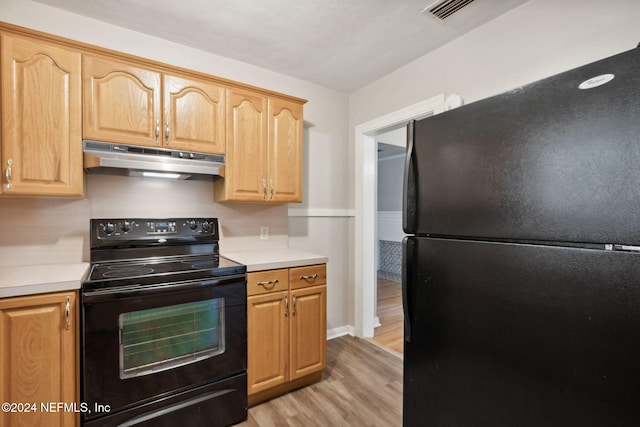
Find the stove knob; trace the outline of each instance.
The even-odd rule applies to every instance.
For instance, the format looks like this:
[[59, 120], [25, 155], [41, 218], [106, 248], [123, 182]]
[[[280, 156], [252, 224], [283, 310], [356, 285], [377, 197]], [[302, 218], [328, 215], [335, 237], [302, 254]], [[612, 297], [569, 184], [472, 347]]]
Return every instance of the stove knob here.
[[188, 225], [191, 230], [196, 230], [196, 229], [198, 225], [196, 221], [194, 220], [190, 220], [186, 222], [188, 223]]
[[131, 231], [132, 227], [132, 223], [129, 221], [124, 221], [121, 225], [121, 229], [123, 232], [127, 232]]
[[209, 232], [211, 229], [212, 228], [210, 223], [208, 221], [204, 221], [202, 224], [202, 230], [205, 232]]
[[114, 223], [109, 222], [107, 223], [102, 225], [102, 229], [105, 234], [109, 235], [113, 233], [115, 231], [116, 227]]

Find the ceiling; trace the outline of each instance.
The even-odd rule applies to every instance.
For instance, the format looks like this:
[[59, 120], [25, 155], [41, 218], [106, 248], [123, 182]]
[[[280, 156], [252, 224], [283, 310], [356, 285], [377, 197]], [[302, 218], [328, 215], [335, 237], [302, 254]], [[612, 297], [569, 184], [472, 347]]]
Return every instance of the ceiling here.
[[34, 0], [41, 3], [229, 58], [237, 60], [343, 92], [350, 93], [368, 84], [528, 0], [462, 0], [470, 3], [443, 21], [421, 11], [436, 1], [428, 0], [209, 0]]

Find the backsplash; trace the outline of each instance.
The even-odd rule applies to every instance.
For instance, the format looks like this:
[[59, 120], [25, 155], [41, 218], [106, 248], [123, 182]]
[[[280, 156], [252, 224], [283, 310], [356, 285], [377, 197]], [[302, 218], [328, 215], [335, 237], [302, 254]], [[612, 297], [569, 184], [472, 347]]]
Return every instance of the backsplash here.
[[[0, 198], [0, 266], [73, 263], [89, 260], [88, 234], [89, 220], [93, 218], [110, 217], [219, 217], [221, 229], [221, 253], [236, 251], [284, 247], [288, 245], [288, 228], [287, 205], [231, 204], [221, 204], [213, 202], [213, 184], [208, 181], [170, 181], [154, 179], [101, 175], [85, 175], [85, 199], [33, 198]], [[269, 240], [259, 240], [260, 226], [269, 226]]]

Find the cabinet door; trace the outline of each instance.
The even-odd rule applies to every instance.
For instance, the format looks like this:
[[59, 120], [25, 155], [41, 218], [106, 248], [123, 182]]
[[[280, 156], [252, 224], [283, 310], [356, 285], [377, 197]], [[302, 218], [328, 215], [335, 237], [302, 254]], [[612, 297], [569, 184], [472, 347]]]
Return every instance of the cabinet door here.
[[228, 103], [227, 126], [228, 134], [225, 167], [225, 196], [226, 200], [247, 201], [257, 201], [266, 200], [268, 187], [267, 176], [268, 172], [267, 167], [267, 100], [264, 96], [248, 91], [232, 89], [228, 91]]
[[269, 294], [249, 297], [247, 309], [248, 327], [248, 365], [247, 370], [248, 394], [253, 394], [284, 383], [287, 379], [289, 342], [288, 331], [289, 302], [287, 292], [275, 292]]
[[302, 172], [303, 108], [299, 103], [273, 98], [269, 102], [270, 113], [269, 140], [269, 200], [276, 202], [302, 202]]
[[83, 193], [82, 145], [81, 137], [81, 54], [77, 51], [56, 45], [17, 36], [2, 35], [1, 62], [2, 100], [2, 189], [4, 194], [79, 196]]
[[166, 75], [164, 75], [163, 95], [165, 108], [164, 143], [168, 148], [219, 154], [225, 154], [225, 89], [212, 83]]
[[291, 291], [290, 360], [291, 358], [290, 381], [299, 378], [322, 369], [326, 366], [326, 286], [315, 286]]
[[111, 59], [85, 55], [83, 59], [84, 90], [83, 133], [85, 139], [89, 139], [127, 144], [150, 146], [160, 145], [162, 136], [160, 74], [156, 72]]
[[51, 402], [60, 402], [71, 404], [78, 402], [79, 396], [77, 386], [78, 381], [76, 337], [77, 333], [77, 323], [76, 292], [70, 292], [24, 297], [19, 297], [0, 300], [0, 333], [2, 337], [0, 344], [0, 402], [36, 404], [36, 410], [31, 412], [0, 412], [0, 426], [76, 426], [77, 414], [72, 409], [46, 413], [39, 405]]

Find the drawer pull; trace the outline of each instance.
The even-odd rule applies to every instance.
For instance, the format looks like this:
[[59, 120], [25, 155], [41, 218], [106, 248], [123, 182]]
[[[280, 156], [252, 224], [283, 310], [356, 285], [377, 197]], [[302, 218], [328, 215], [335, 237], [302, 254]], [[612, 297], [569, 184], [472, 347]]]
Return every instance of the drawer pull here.
[[6, 189], [11, 191], [12, 187], [12, 163], [13, 163], [12, 159], [8, 159], [7, 162], [7, 167], [5, 172], [6, 182], [7, 180]]
[[292, 314], [294, 317], [296, 314], [296, 300], [297, 302], [295, 295], [296, 294], [292, 294], [293, 309]]
[[256, 283], [258, 284], [256, 285], [265, 287], [267, 289], [271, 289], [280, 281], [277, 279], [269, 281], [262, 281]]
[[318, 276], [317, 272], [316, 274], [310, 275], [305, 275], [298, 277], [302, 280], [312, 280], [317, 278]]
[[285, 317], [288, 317], [289, 305], [288, 299], [286, 295], [284, 298], [285, 302], [285, 314], [284, 312]]
[[70, 297], [66, 297], [65, 314], [65, 318], [66, 322], [65, 329], [68, 330], [69, 330], [71, 326], [71, 322], [70, 315], [71, 315], [70, 310]]

